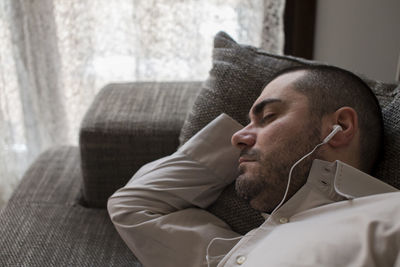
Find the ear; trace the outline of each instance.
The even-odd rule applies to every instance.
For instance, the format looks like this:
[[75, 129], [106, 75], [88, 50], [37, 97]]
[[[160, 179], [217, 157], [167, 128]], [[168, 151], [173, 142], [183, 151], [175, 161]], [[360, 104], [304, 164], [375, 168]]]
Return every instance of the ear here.
[[[341, 126], [343, 130], [339, 132], [327, 143], [334, 147], [339, 147], [348, 146], [353, 140], [357, 134], [359, 129], [358, 128], [358, 117], [357, 113], [353, 108], [349, 107], [342, 107], [332, 114], [332, 120], [333, 124], [337, 124]], [[332, 131], [332, 126], [330, 126], [330, 127]]]

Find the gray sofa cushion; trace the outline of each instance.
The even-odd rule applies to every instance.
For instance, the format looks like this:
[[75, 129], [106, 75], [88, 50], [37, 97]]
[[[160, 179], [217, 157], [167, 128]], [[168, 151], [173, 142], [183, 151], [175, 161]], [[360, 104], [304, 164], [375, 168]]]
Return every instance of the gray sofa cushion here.
[[395, 89], [380, 96], [381, 100], [382, 99], [384, 124], [385, 140], [384, 152], [383, 157], [378, 164], [376, 171], [374, 175], [383, 181], [400, 189], [400, 84]]
[[103, 209], [90, 209], [80, 206], [78, 202], [82, 180], [80, 168], [80, 160], [78, 147], [65, 146], [53, 148], [41, 154], [30, 167], [8, 204], [0, 213], [0, 266], [138, 266], [142, 266], [119, 236], [109, 218], [107, 211]]
[[[246, 125], [248, 111], [266, 83], [270, 81], [274, 74], [285, 68], [305, 64], [320, 64], [322, 63], [288, 56], [281, 56], [270, 54], [251, 46], [237, 44], [231, 37], [223, 32], [216, 34], [214, 42], [212, 68], [209, 75], [196, 99], [192, 109], [187, 118], [181, 131], [180, 138], [181, 146], [193, 135], [221, 113], [226, 113], [244, 125]], [[400, 165], [399, 159], [400, 151], [399, 142], [400, 136], [398, 124], [399, 116], [398, 88], [392, 84], [386, 84], [362, 77], [370, 86], [377, 95], [383, 109], [385, 124], [385, 154], [377, 169], [376, 176], [396, 187], [400, 188]], [[237, 197], [231, 184], [222, 194], [215, 204], [210, 207], [210, 211], [227, 222], [235, 231], [243, 234], [261, 224], [263, 220], [260, 215], [256, 212], [244, 201]]]
[[108, 197], [118, 189], [125, 185], [137, 170], [145, 164], [174, 152], [179, 144], [179, 133], [188, 111], [192, 105], [201, 85], [201, 82], [137, 82], [129, 83], [111, 84], [102, 89], [96, 97], [86, 114], [80, 127], [80, 146], [83, 181], [83, 200], [86, 206], [92, 207], [105, 208]]

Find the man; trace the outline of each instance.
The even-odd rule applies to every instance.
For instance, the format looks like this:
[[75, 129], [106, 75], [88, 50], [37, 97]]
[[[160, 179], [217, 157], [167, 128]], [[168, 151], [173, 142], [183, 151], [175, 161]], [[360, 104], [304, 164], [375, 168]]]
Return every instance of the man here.
[[[264, 89], [249, 112], [250, 123], [244, 128], [227, 116], [222, 115], [208, 125], [172, 155], [151, 163], [139, 170], [124, 188], [120, 189], [109, 199], [108, 208], [112, 220], [121, 236], [140, 261], [146, 266], [284, 266], [391, 266], [400, 264], [400, 195], [397, 190], [359, 170], [370, 172], [379, 157], [382, 144], [382, 118], [377, 100], [368, 87], [357, 77], [350, 73], [334, 67], [315, 66], [289, 69], [277, 75]], [[248, 200], [252, 207], [260, 211], [266, 219], [262, 226], [242, 236], [232, 231], [226, 223], [204, 210], [217, 199], [222, 190], [236, 178], [237, 193]]]

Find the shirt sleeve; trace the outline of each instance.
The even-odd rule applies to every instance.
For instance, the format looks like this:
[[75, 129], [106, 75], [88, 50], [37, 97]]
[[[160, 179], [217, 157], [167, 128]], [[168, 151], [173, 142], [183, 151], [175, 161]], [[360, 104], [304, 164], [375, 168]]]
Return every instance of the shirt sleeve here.
[[[231, 230], [227, 224], [204, 209], [216, 200], [224, 187], [232, 182], [237, 176], [237, 169], [239, 150], [233, 147], [230, 142], [232, 134], [243, 127], [223, 113], [193, 137], [175, 153], [169, 156], [148, 164], [141, 168], [126, 185], [111, 196], [108, 202], [108, 209], [111, 219], [122, 238], [144, 266], [206, 266], [206, 249], [210, 241], [215, 237], [230, 238], [241, 236]], [[220, 253], [226, 253], [231, 247], [222, 247]]]

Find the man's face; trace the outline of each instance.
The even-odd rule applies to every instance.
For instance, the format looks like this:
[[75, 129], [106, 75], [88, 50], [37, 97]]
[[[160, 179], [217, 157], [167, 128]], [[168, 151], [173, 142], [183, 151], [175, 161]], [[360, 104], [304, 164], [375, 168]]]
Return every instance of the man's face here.
[[[232, 144], [242, 149], [239, 161], [240, 176], [236, 179], [236, 191], [243, 197], [249, 200], [252, 207], [260, 211], [271, 212], [279, 203], [282, 199], [287, 185], [289, 171], [293, 164], [303, 156], [312, 150], [320, 141], [320, 124], [318, 120], [312, 119], [309, 109], [308, 100], [306, 96], [292, 89], [291, 84], [299, 77], [303, 75], [304, 71], [297, 71], [280, 76], [267, 85], [252, 107], [249, 114], [250, 122], [247, 126], [232, 136]], [[291, 197], [306, 181], [312, 161], [316, 158], [315, 154], [303, 161], [294, 169], [288, 197]]]

